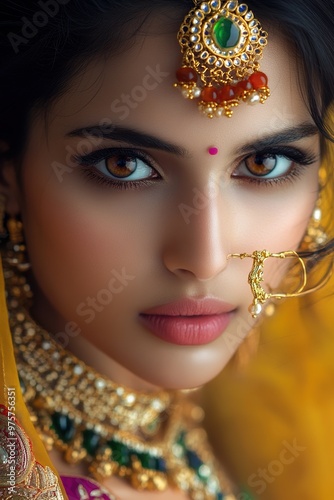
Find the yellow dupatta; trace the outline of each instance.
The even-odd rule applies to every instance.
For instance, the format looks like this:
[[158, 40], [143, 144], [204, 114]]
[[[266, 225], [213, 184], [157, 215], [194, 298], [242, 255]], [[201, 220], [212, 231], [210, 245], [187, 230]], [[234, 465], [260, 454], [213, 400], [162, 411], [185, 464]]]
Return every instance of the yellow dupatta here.
[[31, 422], [29, 414], [22, 398], [9, 326], [7, 309], [5, 297], [5, 289], [2, 265], [0, 265], [0, 498], [9, 499], [17, 499], [62, 500], [67, 498], [62, 489], [61, 483], [51, 463], [43, 444]]

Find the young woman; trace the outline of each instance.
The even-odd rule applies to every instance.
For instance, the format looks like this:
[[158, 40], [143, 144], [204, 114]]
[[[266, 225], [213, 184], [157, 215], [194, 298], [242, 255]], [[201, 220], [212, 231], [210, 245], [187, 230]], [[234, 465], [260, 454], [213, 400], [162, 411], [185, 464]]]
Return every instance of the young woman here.
[[[197, 388], [214, 378], [229, 361], [272, 299], [307, 293], [316, 286], [306, 271], [330, 249], [330, 239], [320, 225], [318, 209], [323, 166], [332, 135], [328, 113], [333, 97], [332, 10], [325, 1], [227, 2], [81, 0], [7, 1], [1, 7], [1, 190], [3, 201], [5, 245], [3, 255], [10, 326], [24, 401], [19, 392], [3, 301], [1, 430], [0, 455], [2, 466], [0, 494], [4, 498], [103, 498], [244, 499], [248, 496], [230, 483], [221, 465], [216, 463], [201, 427], [202, 410], [188, 400], [182, 390]], [[41, 438], [60, 480], [50, 471]], [[16, 440], [14, 459], [11, 453], [11, 438]], [[37, 432], [31, 427], [26, 407]]]

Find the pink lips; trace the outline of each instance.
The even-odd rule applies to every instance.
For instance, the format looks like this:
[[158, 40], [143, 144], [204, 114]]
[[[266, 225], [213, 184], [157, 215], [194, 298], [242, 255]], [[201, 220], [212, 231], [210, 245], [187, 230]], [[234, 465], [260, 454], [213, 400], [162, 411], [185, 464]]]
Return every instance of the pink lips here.
[[220, 336], [226, 329], [229, 324], [234, 312], [236, 308], [230, 304], [225, 303], [216, 299], [207, 298], [201, 299], [193, 299], [187, 298], [175, 302], [160, 306], [147, 310], [140, 314], [140, 319], [151, 332], [158, 337], [168, 342], [180, 345], [203, 345], [211, 342]]

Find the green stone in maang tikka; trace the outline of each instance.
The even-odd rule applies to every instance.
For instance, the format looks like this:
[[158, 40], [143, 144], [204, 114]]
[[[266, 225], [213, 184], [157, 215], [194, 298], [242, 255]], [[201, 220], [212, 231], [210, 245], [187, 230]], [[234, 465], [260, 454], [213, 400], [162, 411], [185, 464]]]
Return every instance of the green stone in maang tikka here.
[[223, 50], [233, 48], [237, 46], [239, 42], [241, 35], [241, 31], [239, 27], [234, 22], [227, 18], [221, 16], [213, 26], [213, 34], [214, 40], [218, 47]]

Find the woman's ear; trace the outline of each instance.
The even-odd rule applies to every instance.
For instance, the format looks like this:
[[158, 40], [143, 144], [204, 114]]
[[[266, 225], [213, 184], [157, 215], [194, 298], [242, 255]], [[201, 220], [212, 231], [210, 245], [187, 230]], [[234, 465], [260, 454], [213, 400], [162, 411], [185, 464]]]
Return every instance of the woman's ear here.
[[20, 205], [21, 193], [18, 181], [16, 168], [14, 159], [8, 159], [4, 158], [6, 152], [9, 148], [6, 142], [0, 141], [0, 193], [3, 194], [6, 200], [5, 210], [8, 214], [12, 216], [16, 215], [20, 213]]

